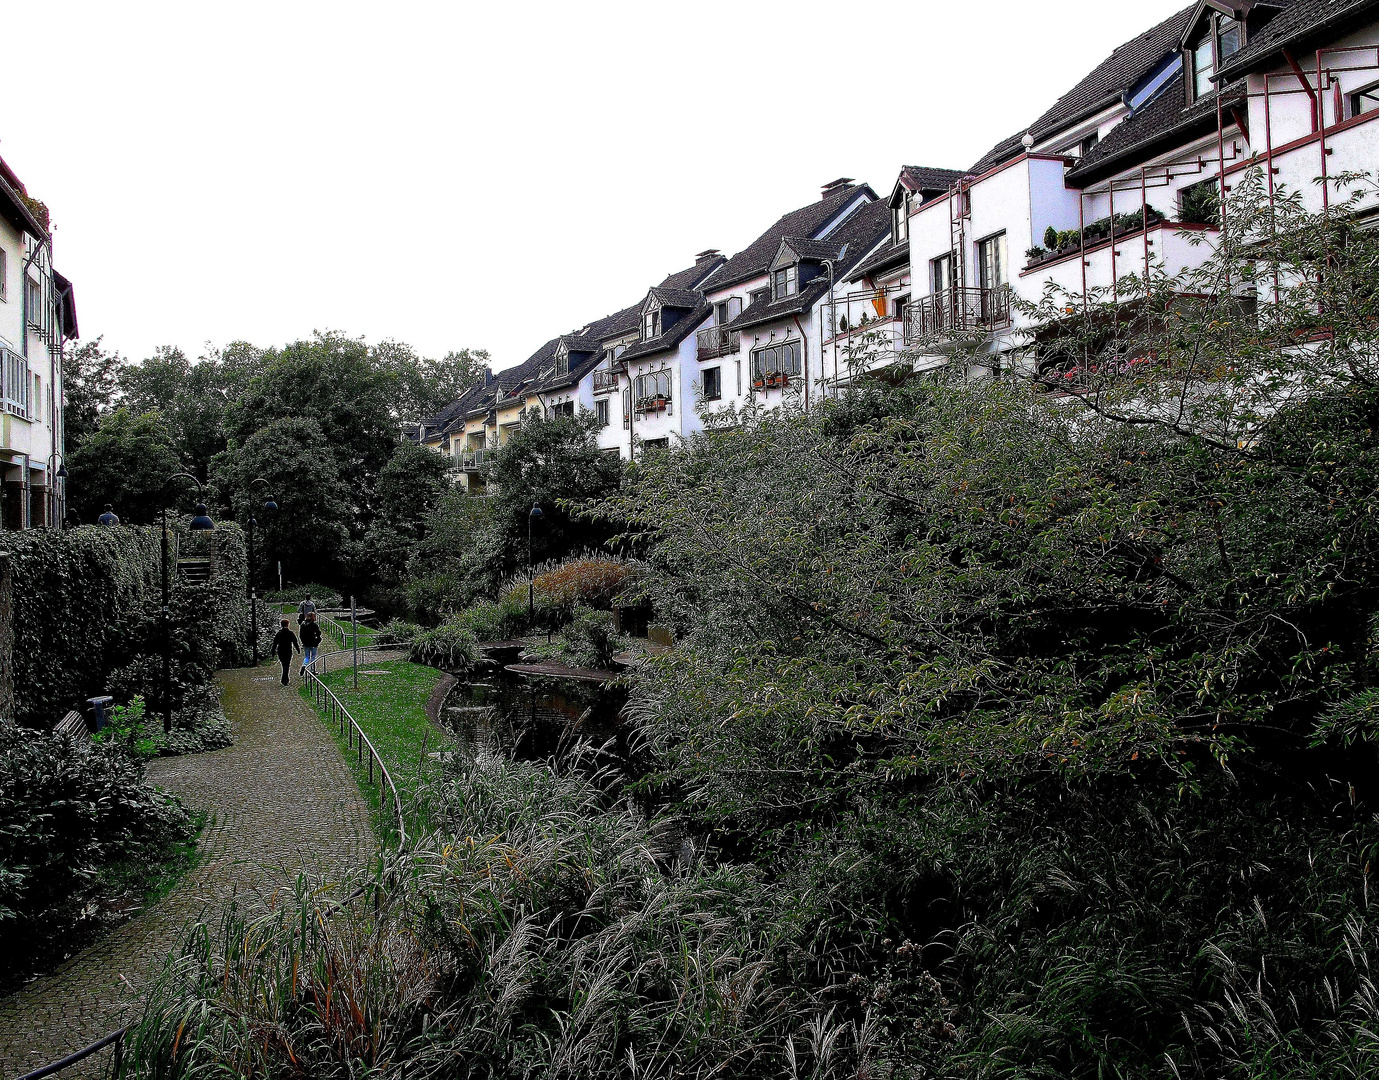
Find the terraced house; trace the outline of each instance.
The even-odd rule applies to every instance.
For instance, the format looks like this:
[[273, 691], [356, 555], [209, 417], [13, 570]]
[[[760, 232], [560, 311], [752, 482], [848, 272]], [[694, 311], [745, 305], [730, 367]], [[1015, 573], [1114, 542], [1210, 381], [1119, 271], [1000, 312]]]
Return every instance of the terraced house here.
[[[910, 217], [910, 271], [916, 294], [907, 314], [906, 338], [912, 345], [958, 334], [984, 340], [989, 366], [998, 373], [1036, 330], [1011, 299], [1035, 302], [1051, 287], [1070, 300], [1131, 292], [1127, 278], [1188, 271], [1207, 261], [1219, 232], [1219, 204], [1247, 168], [1263, 169], [1270, 196], [1294, 191], [1314, 210], [1338, 195], [1333, 178], [1343, 170], [1373, 171], [1379, 163], [1372, 112], [1379, 104], [1378, 4], [1362, 0], [1200, 0], [1117, 49], [1025, 130], [999, 143], [942, 196], [917, 203]], [[945, 363], [941, 351], [916, 357], [916, 366]]]
[[62, 365], [64, 344], [78, 335], [73, 285], [55, 269], [47, 206], [30, 196], [9, 166], [0, 160], [0, 502], [0, 524], [8, 531], [60, 523], [65, 515], [62, 408]]
[[[546, 343], [529, 360], [477, 387], [421, 430], [425, 442], [455, 456], [464, 483], [481, 488], [484, 459], [529, 409], [547, 417], [586, 409], [598, 416], [600, 447], [629, 459], [700, 431], [707, 417], [793, 398], [805, 405], [882, 370], [916, 371], [950, 362], [943, 341], [956, 335], [978, 342], [984, 371], [998, 373], [1020, 364], [1038, 329], [1014, 300], [1036, 303], [1050, 288], [1070, 298], [1129, 295], [1145, 275], [1175, 275], [1205, 262], [1219, 233], [1219, 205], [1247, 168], [1263, 169], [1270, 199], [1292, 192], [1316, 211], [1342, 195], [1336, 176], [1379, 169], [1379, 0], [1199, 0], [1117, 48], [1031, 124], [1000, 142], [966, 171], [906, 165], [883, 201], [869, 185], [842, 178], [824, 186], [819, 200], [786, 213], [741, 251], [727, 258], [712, 249], [647, 291], [641, 302]], [[1379, 209], [1379, 197], [1370, 191], [1365, 205]]]

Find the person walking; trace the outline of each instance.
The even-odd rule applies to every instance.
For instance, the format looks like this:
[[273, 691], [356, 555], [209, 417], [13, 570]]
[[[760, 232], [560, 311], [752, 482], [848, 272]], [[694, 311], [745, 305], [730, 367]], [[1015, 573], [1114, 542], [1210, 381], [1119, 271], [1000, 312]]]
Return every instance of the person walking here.
[[322, 631], [314, 611], [306, 614], [306, 622], [302, 625], [300, 638], [303, 652], [301, 673], [304, 678], [306, 668], [315, 661], [322, 638]]
[[113, 504], [105, 504], [104, 511], [97, 519], [97, 523], [101, 526], [112, 527], [120, 524], [120, 518], [113, 512]]
[[285, 616], [281, 621], [281, 627], [273, 639], [272, 648], [282, 667], [282, 685], [286, 686], [290, 684], [289, 673], [294, 651], [300, 651], [297, 637], [289, 627], [289, 621]]
[[316, 606], [313, 601], [310, 593], [307, 593], [306, 598], [299, 604], [297, 612], [297, 620], [299, 628], [303, 625], [308, 614], [316, 612]]

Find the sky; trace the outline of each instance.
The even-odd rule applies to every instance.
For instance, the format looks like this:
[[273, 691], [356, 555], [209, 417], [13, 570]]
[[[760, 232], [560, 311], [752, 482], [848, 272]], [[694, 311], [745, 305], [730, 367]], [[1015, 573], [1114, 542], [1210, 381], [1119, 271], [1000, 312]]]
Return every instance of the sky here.
[[817, 199], [822, 185], [842, 175], [868, 182], [884, 197], [902, 164], [967, 168], [1000, 139], [1022, 130], [1115, 47], [1183, 7], [1187, 0], [995, 0], [874, 6], [832, 2], [569, 3], [353, 2], [100, 3], [5, 4], [7, 93], [0, 115], [0, 154], [51, 212], [57, 268], [75, 283], [81, 332], [136, 360], [167, 344], [196, 356], [235, 339], [276, 346], [330, 328], [372, 341], [398, 339], [433, 357], [461, 347], [489, 349], [495, 370], [520, 362], [550, 338], [641, 300], [647, 288], [709, 248], [738, 251], [785, 212]]

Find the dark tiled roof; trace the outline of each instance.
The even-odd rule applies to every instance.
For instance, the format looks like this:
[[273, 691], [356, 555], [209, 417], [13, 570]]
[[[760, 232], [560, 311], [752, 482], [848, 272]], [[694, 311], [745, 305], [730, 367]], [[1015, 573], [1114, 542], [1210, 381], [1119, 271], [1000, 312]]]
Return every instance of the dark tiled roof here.
[[[890, 229], [890, 210], [885, 203], [876, 201], [860, 209], [830, 236], [830, 241], [837, 242], [839, 253], [832, 280], [837, 281], [846, 280], [851, 269], [869, 255]], [[830, 277], [825, 275], [812, 281], [795, 295], [778, 300], [767, 299], [750, 305], [728, 325], [733, 329], [745, 329], [781, 318], [806, 312], [829, 291]]]
[[677, 309], [692, 310], [702, 302], [703, 298], [701, 293], [695, 290], [654, 287], [649, 291], [649, 295], [659, 300], [663, 306]]
[[1020, 155], [1023, 151], [1022, 143], [1024, 131], [1007, 138], [994, 147], [968, 170], [969, 175], [978, 176], [1003, 163]]
[[658, 286], [664, 289], [695, 289], [711, 274], [728, 261], [724, 256], [718, 255], [698, 262], [693, 266], [679, 272], [668, 275]]
[[[1175, 143], [1197, 137], [1205, 130], [1215, 130], [1217, 94], [1207, 95], [1186, 108], [1183, 104], [1185, 95], [1184, 77], [1180, 72], [1158, 97], [1119, 124], [1067, 174], [1068, 183], [1075, 185], [1091, 183], [1109, 174], [1163, 150]], [[1245, 102], [1245, 83], [1240, 81], [1220, 91], [1222, 107], [1239, 106]]]
[[1019, 155], [1022, 151], [1022, 139], [1027, 130], [1038, 142], [1112, 104], [1154, 70], [1169, 54], [1178, 50], [1189, 20], [1196, 7], [1194, 3], [1118, 48], [1024, 131], [1005, 139], [980, 159], [969, 172], [973, 175], [979, 175]]
[[1029, 127], [1036, 140], [1041, 140], [1113, 103], [1155, 69], [1167, 55], [1178, 50], [1190, 19], [1197, 6], [1195, 2], [1119, 47]]
[[911, 190], [923, 192], [946, 192], [965, 174], [960, 170], [956, 170], [908, 165], [901, 168], [901, 178]]
[[869, 185], [862, 184], [841, 189], [816, 202], [786, 214], [747, 247], [733, 256], [701, 286], [706, 291], [724, 288], [765, 273], [778, 251], [781, 240], [788, 236], [815, 238], [838, 218], [842, 211], [861, 194], [875, 200], [876, 195]]
[[708, 317], [712, 310], [710, 304], [700, 296], [698, 303], [693, 310], [679, 319], [665, 332], [657, 338], [633, 344], [621, 356], [622, 361], [632, 360], [673, 350]]
[[1286, 47], [1300, 43], [1313, 35], [1336, 31], [1344, 24], [1379, 8], [1379, 0], [1296, 0], [1253, 35], [1247, 45], [1222, 65], [1217, 78], [1231, 80], [1268, 61]]
[[909, 255], [909, 243], [908, 239], [897, 244], [893, 243], [884, 245], [855, 268], [849, 277], [849, 281], [855, 281], [867, 276], [908, 263]]
[[783, 242], [800, 258], [814, 261], [835, 260], [839, 257], [840, 243], [831, 238], [828, 242], [799, 237], [783, 237]]

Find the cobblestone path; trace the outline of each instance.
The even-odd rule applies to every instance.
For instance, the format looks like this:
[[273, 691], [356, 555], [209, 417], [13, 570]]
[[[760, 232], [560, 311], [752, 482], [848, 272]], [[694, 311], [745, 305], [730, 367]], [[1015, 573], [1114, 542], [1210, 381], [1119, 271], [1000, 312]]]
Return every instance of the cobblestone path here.
[[[191, 810], [208, 814], [199, 862], [165, 899], [121, 926], [54, 972], [0, 1000], [0, 1080], [8, 1080], [82, 1048], [128, 1021], [138, 1001], [138, 990], [155, 974], [191, 919], [215, 918], [221, 904], [234, 895], [251, 903], [304, 868], [341, 869], [365, 860], [375, 845], [365, 802], [326, 725], [299, 697], [300, 679], [281, 687], [275, 665], [221, 672], [226, 713], [232, 724], [234, 745], [216, 752], [150, 761], [146, 772], [151, 782], [180, 796]], [[60, 1075], [67, 1078], [97, 1076], [110, 1055], [101, 1053], [86, 1073], [77, 1067]]]

